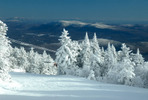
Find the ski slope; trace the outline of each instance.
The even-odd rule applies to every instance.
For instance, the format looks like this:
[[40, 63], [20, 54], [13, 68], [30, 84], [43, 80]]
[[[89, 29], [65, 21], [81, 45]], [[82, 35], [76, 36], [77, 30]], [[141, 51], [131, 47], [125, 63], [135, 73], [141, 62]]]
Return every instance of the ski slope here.
[[0, 82], [0, 100], [148, 100], [148, 89], [133, 87], [121, 85], [117, 85], [111, 84], [102, 83], [86, 79], [78, 77], [70, 76], [53, 76], [41, 75], [31, 74], [20, 72], [13, 72], [9, 74], [11, 74], [13, 81], [14, 82], [8, 83]]

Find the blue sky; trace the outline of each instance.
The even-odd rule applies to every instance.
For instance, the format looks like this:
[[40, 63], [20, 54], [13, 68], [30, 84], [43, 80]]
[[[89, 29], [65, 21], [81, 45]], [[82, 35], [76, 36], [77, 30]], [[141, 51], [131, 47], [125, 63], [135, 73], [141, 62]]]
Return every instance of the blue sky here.
[[49, 20], [56, 19], [71, 19], [88, 20], [92, 20], [111, 21], [148, 21], [148, 0], [0, 0], [0, 17], [22, 17], [36, 19], [51, 19]]

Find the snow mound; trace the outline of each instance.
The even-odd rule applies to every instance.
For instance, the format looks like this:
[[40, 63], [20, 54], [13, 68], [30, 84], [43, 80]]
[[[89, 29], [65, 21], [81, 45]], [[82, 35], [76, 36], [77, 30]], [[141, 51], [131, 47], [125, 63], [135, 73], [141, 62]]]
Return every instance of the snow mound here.
[[15, 81], [11, 81], [9, 82], [1, 81], [0, 79], [0, 89], [1, 93], [0, 91], [1, 94], [2, 90], [9, 90], [14, 91], [18, 90], [23, 86], [21, 84]]
[[27, 72], [23, 69], [11, 69], [12, 72], [25, 72], [23, 73]]

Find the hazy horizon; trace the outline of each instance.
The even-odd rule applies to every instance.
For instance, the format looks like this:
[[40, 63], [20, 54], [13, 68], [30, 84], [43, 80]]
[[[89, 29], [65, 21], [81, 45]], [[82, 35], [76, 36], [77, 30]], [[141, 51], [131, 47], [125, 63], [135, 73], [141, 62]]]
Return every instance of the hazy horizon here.
[[143, 22], [148, 21], [148, 0], [101, 0], [1, 0], [0, 5], [0, 9], [1, 15], [0, 13], [0, 18], [1, 18], [22, 17], [37, 20], [56, 20], [61, 19], [66, 20], [70, 19], [81, 20], [93, 21], [112, 22]]

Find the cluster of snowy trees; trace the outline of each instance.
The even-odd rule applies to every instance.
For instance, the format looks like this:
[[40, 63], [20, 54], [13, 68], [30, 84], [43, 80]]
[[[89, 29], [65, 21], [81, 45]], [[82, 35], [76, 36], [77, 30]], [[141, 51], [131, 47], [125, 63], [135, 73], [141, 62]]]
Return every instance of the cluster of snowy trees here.
[[89, 79], [106, 82], [118, 84], [123, 84], [135, 86], [148, 87], [148, 62], [145, 62], [143, 57], [142, 56], [139, 51], [139, 49], [137, 49], [137, 53], [133, 53], [130, 49], [130, 48], [126, 46], [127, 45], [123, 43], [121, 47], [121, 50], [117, 51], [115, 47], [109, 43], [108, 42], [108, 46], [106, 50], [104, 50], [103, 46], [101, 49], [97, 40], [96, 34], [94, 34], [94, 38], [90, 41], [88, 37], [88, 34], [86, 33], [85, 39], [81, 42], [71, 40], [69, 36], [68, 37], [69, 32], [64, 29], [61, 36], [59, 40], [61, 44], [61, 47], [57, 50], [56, 54], [56, 58], [55, 60], [58, 66], [58, 74], [74, 75], [88, 78]]
[[57, 68], [58, 67], [54, 66], [54, 61], [49, 54], [47, 54], [45, 50], [43, 53], [44, 54], [39, 54], [37, 51], [36, 53], [32, 47], [30, 51], [31, 52], [27, 52], [24, 48], [25, 47], [18, 48], [16, 47], [11, 49], [10, 58], [11, 66], [9, 67], [13, 70], [14, 69], [20, 69], [25, 71], [26, 72], [38, 74], [54, 75], [58, 74], [57, 73]]
[[125, 44], [122, 44], [121, 48], [122, 49], [118, 51], [117, 52], [115, 47], [109, 43], [108, 42], [108, 46], [106, 50], [105, 51], [103, 47], [100, 47], [95, 33], [94, 36], [92, 40], [89, 40], [87, 32], [85, 38], [82, 42], [78, 41], [71, 40], [71, 39], [68, 35], [70, 34], [64, 28], [59, 40], [61, 44], [61, 46], [58, 50], [57, 49], [55, 62], [56, 62], [58, 67], [54, 66], [54, 61], [46, 51], [43, 52], [43, 54], [38, 54], [40, 53], [35, 52], [33, 48], [31, 48], [30, 52], [27, 52], [23, 47], [19, 48], [12, 48], [10, 44], [10, 42], [6, 36], [7, 31], [8, 29], [7, 25], [0, 21], [0, 81], [10, 81], [11, 79], [9, 72], [13, 69], [21, 69], [31, 73], [41, 74], [54, 75], [58, 74], [62, 75], [64, 74], [69, 75], [73, 75], [87, 78], [93, 80], [101, 81], [118, 84], [124, 84], [128, 85], [144, 87], [148, 87], [148, 62], [145, 62], [144, 59], [140, 53], [139, 49], [137, 49], [137, 53], [133, 53]]
[[8, 28], [6, 24], [1, 21], [0, 22], [0, 81], [11, 81], [11, 76], [9, 74], [10, 71], [14, 69], [21, 69], [27, 72], [33, 73], [40, 74], [54, 75], [57, 74], [57, 67], [54, 66], [54, 61], [50, 56], [50, 55], [46, 53], [46, 51], [43, 52], [43, 54], [40, 54], [34, 51], [32, 47], [30, 51], [31, 52], [27, 52], [23, 47], [19, 48], [12, 48], [10, 44], [10, 42], [6, 36]]

